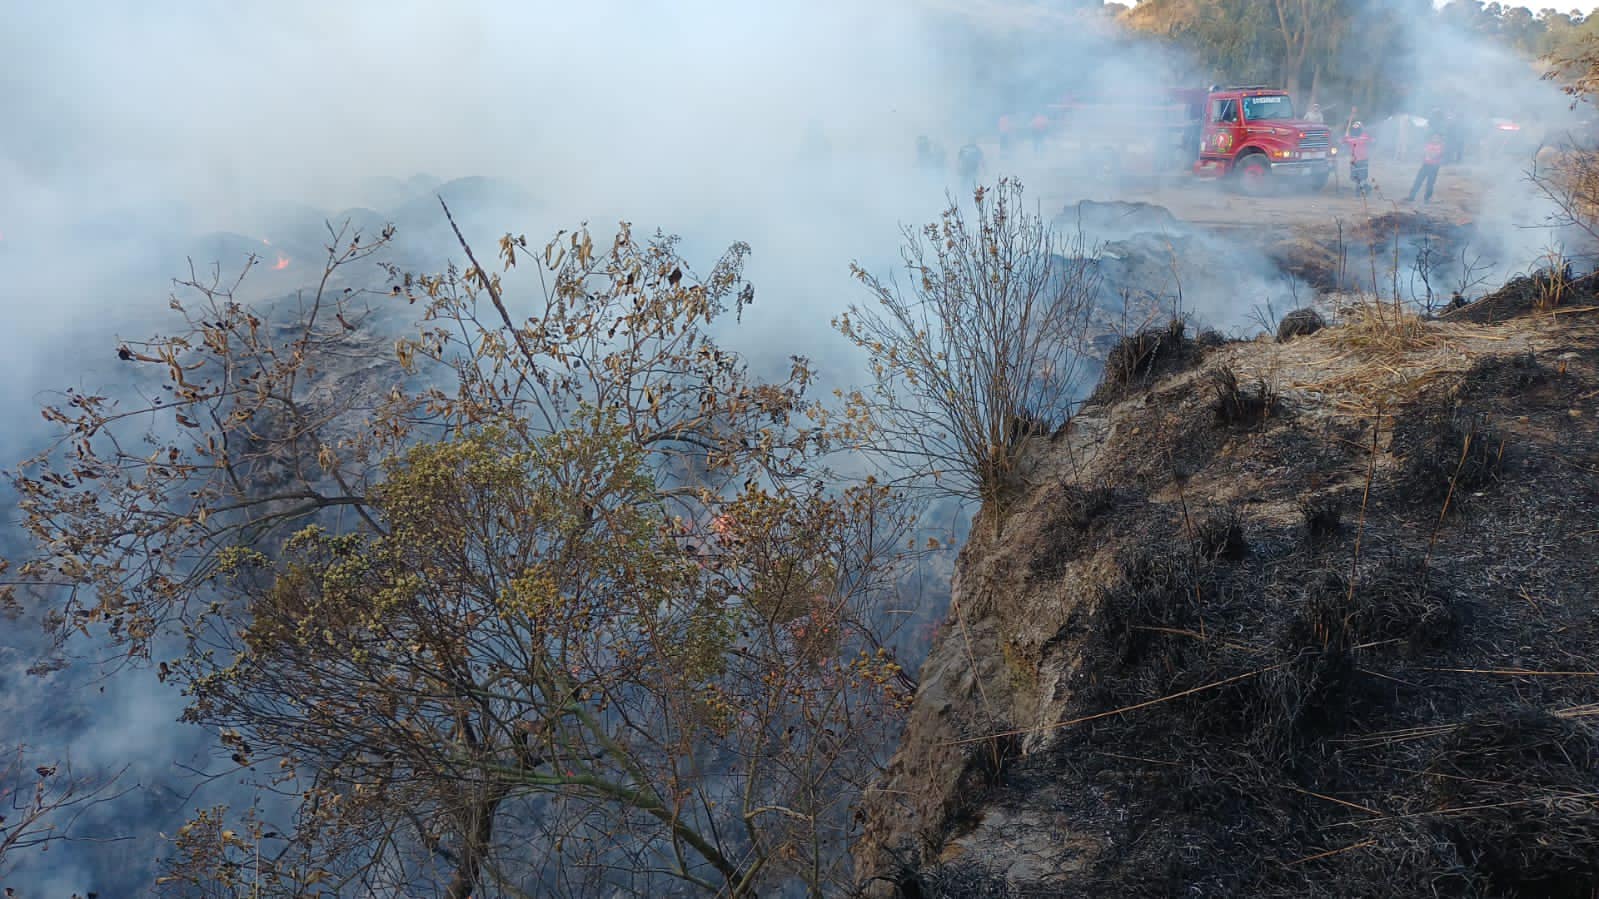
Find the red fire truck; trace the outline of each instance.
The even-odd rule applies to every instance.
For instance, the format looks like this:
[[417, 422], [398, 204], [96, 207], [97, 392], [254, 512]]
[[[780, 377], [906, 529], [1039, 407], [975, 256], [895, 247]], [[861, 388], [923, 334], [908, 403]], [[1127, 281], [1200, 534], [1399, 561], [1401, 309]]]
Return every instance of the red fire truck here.
[[1204, 178], [1229, 178], [1245, 193], [1260, 194], [1285, 181], [1316, 191], [1323, 187], [1331, 174], [1333, 151], [1328, 127], [1297, 118], [1289, 95], [1283, 91], [1257, 86], [1166, 90], [1163, 95], [1081, 100], [1073, 96], [1052, 107], [1060, 148], [1084, 167], [1083, 174], [1099, 177], [1176, 175], [1189, 173]]

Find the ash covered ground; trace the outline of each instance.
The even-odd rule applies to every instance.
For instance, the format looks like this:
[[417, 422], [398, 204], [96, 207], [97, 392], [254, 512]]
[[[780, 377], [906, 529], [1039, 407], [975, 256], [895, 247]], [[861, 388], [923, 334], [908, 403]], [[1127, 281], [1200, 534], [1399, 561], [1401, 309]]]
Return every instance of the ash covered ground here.
[[1595, 571], [1599, 436], [1599, 306], [1590, 279], [1553, 272], [1517, 279], [1484, 299], [1426, 321], [1401, 304], [1324, 302], [1330, 317], [1272, 338], [1230, 343], [1170, 325], [1125, 335], [1111, 347], [1104, 382], [1070, 429], [1037, 448], [1037, 464], [1008, 508], [986, 510], [958, 564], [951, 614], [926, 665], [909, 732], [880, 790], [871, 797], [859, 857], [869, 895], [934, 897], [1337, 896], [1581, 897], [1599, 888], [1599, 731], [1595, 727]]

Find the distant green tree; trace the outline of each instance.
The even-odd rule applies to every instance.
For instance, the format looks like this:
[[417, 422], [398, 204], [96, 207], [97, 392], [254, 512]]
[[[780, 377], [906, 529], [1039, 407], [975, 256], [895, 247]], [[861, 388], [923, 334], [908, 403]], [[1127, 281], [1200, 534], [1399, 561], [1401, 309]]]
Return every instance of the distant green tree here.
[[[1334, 98], [1365, 110], [1377, 110], [1393, 103], [1410, 76], [1405, 67], [1412, 56], [1407, 45], [1410, 34], [1407, 24], [1435, 15], [1426, 0], [1146, 0], [1123, 17], [1134, 28], [1161, 36], [1191, 51], [1209, 67], [1215, 81], [1235, 83], [1267, 83], [1284, 87], [1301, 106]], [[1481, 7], [1472, 7], [1455, 15], [1477, 16]]]

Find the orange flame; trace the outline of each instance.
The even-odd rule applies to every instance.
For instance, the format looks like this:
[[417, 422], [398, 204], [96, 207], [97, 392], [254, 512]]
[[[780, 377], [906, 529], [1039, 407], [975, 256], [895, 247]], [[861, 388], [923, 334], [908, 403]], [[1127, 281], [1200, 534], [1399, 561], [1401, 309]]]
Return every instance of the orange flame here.
[[284, 254], [279, 253], [273, 266], [273, 270], [280, 271], [285, 269], [290, 265], [291, 259]]

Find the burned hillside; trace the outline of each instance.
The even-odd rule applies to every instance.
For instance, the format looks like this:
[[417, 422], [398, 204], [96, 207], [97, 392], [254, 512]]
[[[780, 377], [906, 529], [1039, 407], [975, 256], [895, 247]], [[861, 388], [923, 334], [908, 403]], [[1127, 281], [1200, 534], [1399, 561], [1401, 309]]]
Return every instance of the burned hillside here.
[[1590, 897], [1599, 889], [1599, 626], [1596, 614], [1599, 499], [1599, 310], [1574, 301], [1553, 313], [1522, 310], [1486, 323], [1358, 315], [1311, 334], [1180, 352], [1149, 381], [1113, 385], [1048, 446], [1025, 499], [981, 520], [959, 563], [952, 609], [926, 665], [903, 747], [866, 805], [858, 875], [868, 896], [1329, 896]]

